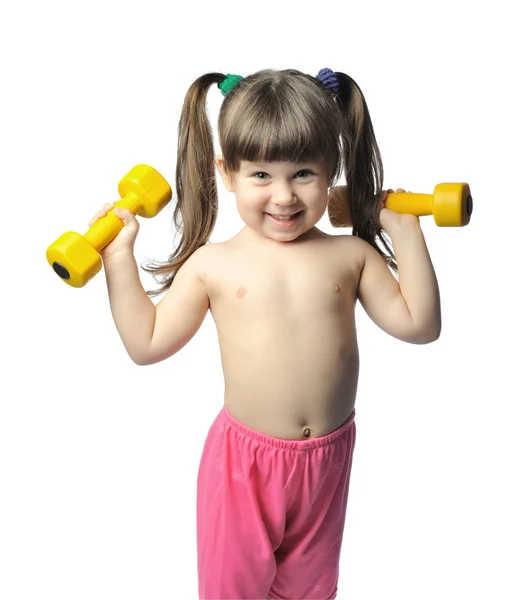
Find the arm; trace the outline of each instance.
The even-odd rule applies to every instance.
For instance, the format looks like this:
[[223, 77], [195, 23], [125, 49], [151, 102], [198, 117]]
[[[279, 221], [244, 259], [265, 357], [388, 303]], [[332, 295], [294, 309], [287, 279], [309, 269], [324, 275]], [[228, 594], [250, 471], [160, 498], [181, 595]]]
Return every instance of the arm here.
[[399, 270], [399, 283], [394, 277], [379, 253], [369, 244], [357, 238], [363, 250], [363, 266], [358, 288], [358, 298], [365, 311], [376, 324], [387, 333], [400, 340], [416, 344], [425, 344], [438, 340], [441, 329], [441, 320], [440, 297], [436, 276], [418, 220], [414, 219], [398, 227], [392, 227], [390, 235]]
[[209, 306], [209, 298], [199, 274], [200, 256], [204, 246], [187, 259], [176, 275], [170, 288], [156, 307], [146, 293], [140, 281], [137, 264], [132, 254], [108, 259], [104, 262], [112, 315], [122, 341], [131, 359], [138, 365], [149, 365], [166, 359], [181, 350], [193, 337], [203, 322]]

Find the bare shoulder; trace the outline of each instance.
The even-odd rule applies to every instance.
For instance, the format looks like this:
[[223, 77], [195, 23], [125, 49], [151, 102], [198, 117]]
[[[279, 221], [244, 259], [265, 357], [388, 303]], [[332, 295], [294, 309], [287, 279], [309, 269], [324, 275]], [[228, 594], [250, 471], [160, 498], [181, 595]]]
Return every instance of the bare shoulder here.
[[[298, 256], [308, 260], [335, 260], [347, 268], [351, 266], [355, 272], [360, 272], [370, 247], [368, 243], [358, 237], [347, 234], [324, 234], [300, 247]], [[191, 257], [197, 273], [205, 286], [220, 273], [224, 272], [229, 261], [250, 255], [256, 260], [263, 255], [271, 259], [275, 255], [272, 250], [264, 253], [260, 253], [257, 246], [245, 247], [237, 237], [226, 241], [215, 243], [208, 243], [200, 247]], [[340, 262], [339, 258], [343, 258], [343, 263]]]
[[191, 256], [196, 263], [198, 267], [204, 266], [207, 261], [211, 260], [217, 251], [218, 244], [211, 243], [209, 242], [199, 247]]
[[338, 245], [339, 253], [343, 258], [348, 266], [350, 266], [360, 274], [364, 265], [366, 257], [370, 250], [375, 251], [366, 241], [359, 237], [348, 234], [341, 234], [332, 236], [335, 240], [334, 243]]
[[223, 243], [207, 243], [198, 248], [191, 256], [189, 260], [192, 259], [196, 273], [204, 286], [207, 287], [207, 281], [210, 280], [210, 274], [214, 272], [217, 267], [220, 255], [224, 245]]

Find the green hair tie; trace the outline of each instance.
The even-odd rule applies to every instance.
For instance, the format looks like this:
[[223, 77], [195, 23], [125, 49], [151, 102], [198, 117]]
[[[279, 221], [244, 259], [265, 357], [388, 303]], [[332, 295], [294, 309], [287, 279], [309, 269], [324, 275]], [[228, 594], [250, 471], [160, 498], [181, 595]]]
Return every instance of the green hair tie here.
[[219, 82], [218, 86], [225, 97], [227, 94], [243, 77], [239, 75], [227, 74], [224, 80], [220, 84]]

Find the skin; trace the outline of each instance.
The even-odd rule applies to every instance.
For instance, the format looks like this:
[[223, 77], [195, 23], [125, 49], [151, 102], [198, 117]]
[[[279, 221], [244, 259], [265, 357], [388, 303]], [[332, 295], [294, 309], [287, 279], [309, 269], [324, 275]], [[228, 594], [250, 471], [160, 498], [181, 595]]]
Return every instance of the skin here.
[[[323, 436], [339, 428], [354, 410], [360, 361], [355, 324], [355, 303], [359, 299], [368, 315], [384, 331], [402, 341], [419, 344], [434, 342], [440, 331], [439, 297], [434, 273], [417, 217], [397, 214], [383, 207], [386, 191], [379, 205], [381, 223], [392, 240], [400, 271], [399, 284], [375, 249], [356, 236], [326, 234], [315, 227], [327, 208], [329, 180], [317, 163], [277, 163], [254, 165], [243, 162], [238, 173], [226, 173], [220, 156], [215, 160], [227, 190], [235, 194], [237, 207], [246, 227], [228, 241], [201, 246], [180, 268], [169, 290], [156, 306], [146, 295], [139, 278], [132, 248], [139, 225], [130, 210], [113, 209], [126, 225], [106, 249], [103, 257], [113, 317], [128, 354], [137, 364], [146, 365], [165, 360], [183, 348], [198, 331], [209, 309], [217, 327], [225, 384], [224, 404], [232, 415], [247, 426], [271, 436], [286, 439], [303, 439]], [[265, 213], [284, 214], [304, 211], [291, 228], [281, 228]], [[93, 222], [113, 207], [108, 203], [89, 223]]]
[[[235, 194], [238, 211], [246, 226], [243, 231], [243, 235], [250, 239], [270, 246], [323, 237], [316, 225], [326, 211], [328, 200], [329, 177], [319, 162], [309, 162], [297, 164], [289, 162], [263, 163], [253, 163], [242, 161], [238, 172], [229, 175], [225, 170], [222, 157], [217, 155], [216, 163], [227, 190]], [[288, 214], [302, 210], [299, 222], [293, 228], [281, 229], [274, 224], [267, 214]]]
[[[350, 236], [331, 236], [315, 227], [327, 210], [330, 181], [320, 162], [294, 163], [289, 162], [261, 163], [241, 162], [239, 171], [231, 174], [226, 172], [221, 156], [216, 156], [216, 164], [226, 189], [234, 194], [238, 211], [246, 225], [239, 234], [225, 243], [215, 245], [217, 261], [211, 263], [205, 280], [211, 302], [210, 308], [218, 328], [226, 385], [225, 403], [232, 415], [249, 426], [269, 435], [290, 439], [303, 439], [323, 436], [338, 428], [350, 415], [354, 407], [359, 367], [354, 310], [362, 256], [358, 248], [354, 257], [344, 261], [344, 245], [350, 241]], [[287, 214], [303, 210], [301, 217], [292, 228], [281, 229], [266, 214]], [[285, 284], [291, 278], [290, 263], [298, 273], [298, 286]], [[292, 368], [291, 356], [304, 356], [303, 360]], [[291, 325], [301, 319], [305, 324], [300, 331]], [[267, 293], [262, 292], [262, 280], [268, 283]], [[251, 402], [247, 402], [246, 389], [251, 389]], [[253, 314], [269, 315], [255, 321]], [[247, 374], [241, 382], [238, 373]], [[301, 276], [310, 278], [311, 286]]]

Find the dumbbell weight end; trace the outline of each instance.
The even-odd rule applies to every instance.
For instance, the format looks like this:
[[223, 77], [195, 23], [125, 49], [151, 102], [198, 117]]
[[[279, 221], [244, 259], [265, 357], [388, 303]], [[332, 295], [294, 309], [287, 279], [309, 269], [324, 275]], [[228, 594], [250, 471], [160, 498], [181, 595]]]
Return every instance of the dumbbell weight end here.
[[[82, 287], [101, 270], [102, 262], [99, 252], [115, 238], [124, 225], [111, 209], [103, 218], [96, 221], [83, 236], [71, 231], [65, 233], [49, 246], [46, 252], [47, 261], [60, 278], [73, 287]], [[149, 218], [155, 216], [171, 199], [172, 191], [165, 179], [154, 169], [147, 165], [136, 165], [119, 183], [118, 190], [121, 198], [114, 206], [129, 209], [133, 214]]]

